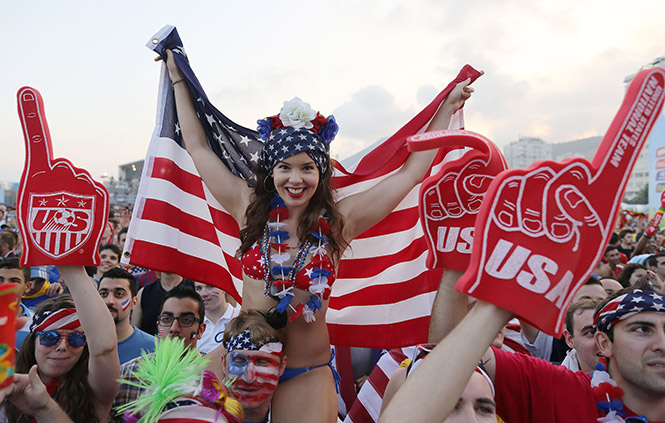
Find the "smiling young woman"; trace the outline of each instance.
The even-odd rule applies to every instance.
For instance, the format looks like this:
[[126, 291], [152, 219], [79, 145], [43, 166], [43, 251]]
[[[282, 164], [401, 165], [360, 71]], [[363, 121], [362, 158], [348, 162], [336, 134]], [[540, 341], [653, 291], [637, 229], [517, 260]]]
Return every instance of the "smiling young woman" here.
[[[237, 255], [242, 258], [243, 278], [242, 310], [259, 310], [267, 314], [269, 323], [275, 327], [286, 327], [288, 341], [284, 348], [289, 366], [282, 377], [272, 402], [272, 422], [334, 422], [338, 418], [334, 375], [330, 366], [330, 345], [325, 315], [337, 265], [346, 246], [357, 236], [387, 216], [425, 175], [438, 151], [412, 152], [403, 167], [367, 191], [335, 201], [332, 185], [332, 166], [329, 155], [329, 144], [337, 134], [338, 126], [333, 116], [325, 117], [297, 97], [285, 103], [279, 114], [258, 121], [258, 131], [265, 143], [258, 164], [254, 169], [255, 185], [250, 186], [221, 163], [210, 147], [204, 131], [198, 119], [186, 84], [178, 84], [184, 78], [173, 58], [173, 53], [167, 50], [167, 66], [174, 89], [179, 123], [187, 150], [211, 193], [239, 224], [241, 245]], [[456, 86], [441, 106], [427, 130], [447, 129], [452, 114], [471, 96], [470, 79]]]
[[[71, 295], [63, 295], [44, 301], [36, 311], [30, 329], [17, 356], [16, 373], [27, 373], [36, 364], [39, 378], [46, 386], [48, 392], [73, 422], [102, 422], [106, 420], [118, 388], [120, 369], [114, 323], [110, 313], [100, 313], [106, 306], [92, 285], [83, 267], [59, 265], [58, 269], [69, 287]], [[9, 401], [5, 407], [9, 422], [30, 422], [30, 418]]]

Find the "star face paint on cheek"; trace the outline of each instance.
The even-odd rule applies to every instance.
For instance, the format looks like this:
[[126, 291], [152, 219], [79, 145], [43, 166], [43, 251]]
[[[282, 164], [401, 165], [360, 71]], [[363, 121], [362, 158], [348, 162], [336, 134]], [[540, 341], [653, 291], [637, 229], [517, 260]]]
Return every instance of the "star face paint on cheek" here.
[[241, 353], [237, 351], [232, 351], [229, 353], [228, 368], [228, 373], [230, 377], [241, 378], [245, 374], [249, 361], [246, 355]]

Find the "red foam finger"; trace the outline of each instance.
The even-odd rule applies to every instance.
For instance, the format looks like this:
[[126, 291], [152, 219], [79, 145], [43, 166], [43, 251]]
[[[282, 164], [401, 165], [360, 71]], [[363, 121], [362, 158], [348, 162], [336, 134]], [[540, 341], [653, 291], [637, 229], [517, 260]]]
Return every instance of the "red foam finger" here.
[[470, 195], [475, 196], [484, 195], [495, 176], [491, 175], [485, 175], [479, 174], [474, 172], [476, 167], [475, 163], [474, 165], [467, 168], [467, 170], [474, 173], [463, 177], [462, 182], [461, 188]]
[[[569, 159], [560, 163], [548, 161], [536, 163], [525, 170], [509, 170], [498, 175], [489, 188], [476, 220], [474, 243], [469, 269], [457, 283], [458, 290], [511, 311], [546, 333], [559, 336], [563, 329], [565, 312], [574, 294], [590, 275], [598, 261], [612, 229], [628, 179], [640, 150], [663, 106], [665, 82], [665, 70], [650, 69], [641, 72], [635, 77], [615, 118], [592, 162], [581, 159]], [[518, 211], [519, 230], [507, 219], [513, 217], [514, 211]], [[515, 189], [521, 189], [516, 200]]]
[[591, 183], [601, 189], [610, 186], [619, 188], [614, 199], [620, 201], [632, 169], [649, 134], [651, 129], [661, 112], [665, 98], [665, 69], [659, 68], [651, 68], [640, 72], [634, 77], [627, 91], [621, 106], [601, 142], [592, 162], [592, 167], [596, 170], [594, 179]]
[[[441, 180], [441, 182], [435, 187], [438, 194], [438, 205], [444, 209], [446, 213], [442, 218], [452, 218], [461, 216], [464, 212], [464, 210], [456, 191], [455, 187], [455, 183], [459, 174], [455, 172], [448, 172]], [[435, 199], [430, 196], [428, 208], [437, 206], [430, 201]]]
[[[521, 190], [523, 177], [515, 177], [506, 180], [504, 184], [499, 187], [495, 206], [492, 216], [496, 223], [505, 230], [518, 230], [521, 225], [518, 213], [518, 201]], [[487, 202], [489, 198], [486, 193], [485, 200]]]
[[524, 231], [533, 235], [540, 235], [546, 232], [546, 222], [543, 204], [543, 196], [534, 193], [544, 192], [545, 188], [554, 176], [554, 172], [548, 167], [544, 167], [535, 170], [529, 173], [524, 177], [518, 200], [517, 209], [521, 227]]
[[506, 168], [505, 160], [496, 146], [484, 137], [467, 131], [446, 131], [434, 131], [431, 137], [425, 134], [410, 138], [409, 142], [417, 143], [421, 140], [427, 140], [422, 144], [416, 144], [417, 148], [433, 148], [456, 149], [453, 154], [463, 147], [473, 147], [454, 159], [446, 156], [447, 160], [437, 174], [426, 179], [421, 186], [420, 193], [419, 212], [429, 249], [427, 264], [429, 268], [448, 268], [458, 270], [465, 270], [469, 260], [472, 244], [475, 218], [482, 202], [484, 191], [489, 185], [486, 180], [491, 179]]
[[41, 95], [35, 89], [28, 87], [23, 87], [17, 92], [19, 119], [20, 118], [24, 134], [26, 150], [26, 167], [29, 166], [35, 171], [48, 169], [53, 158], [52, 153], [51, 138], [46, 119]]
[[411, 136], [407, 138], [407, 143], [409, 151], [422, 151], [440, 148], [446, 148], [450, 149], [467, 147], [477, 149], [489, 155], [490, 145], [494, 144], [485, 137], [472, 131], [448, 129], [442, 130], [427, 132]]
[[51, 142], [42, 99], [38, 91], [32, 88], [26, 87], [18, 92], [18, 108], [24, 134], [26, 150], [26, 161], [19, 186], [18, 199], [18, 218], [19, 226], [24, 242], [24, 249], [21, 258], [21, 266], [58, 265], [98, 265], [100, 261], [98, 250], [104, 226], [107, 220], [109, 207], [108, 194], [103, 185], [93, 180], [86, 170], [75, 167], [66, 159], [53, 159]]
[[[463, 275], [456, 287], [460, 291], [485, 301], [491, 302], [514, 312], [535, 326], [549, 333], [553, 333], [562, 328], [563, 320], [562, 306], [568, 301], [572, 286], [578, 282], [570, 269], [575, 269], [576, 257], [561, 259], [572, 253], [570, 243], [554, 239], [544, 230], [537, 233], [516, 222], [518, 210], [522, 210], [521, 201], [530, 194], [542, 199], [544, 187], [541, 179], [529, 185], [529, 178], [540, 177], [550, 171], [555, 171], [552, 166], [546, 166], [547, 172], [536, 172], [532, 169], [507, 171], [496, 177], [489, 189], [476, 221], [474, 244], [468, 271]], [[539, 194], [527, 191], [529, 186], [541, 190]], [[510, 215], [513, 220], [507, 222], [504, 214]], [[517, 192], [522, 193], [517, 199]]]

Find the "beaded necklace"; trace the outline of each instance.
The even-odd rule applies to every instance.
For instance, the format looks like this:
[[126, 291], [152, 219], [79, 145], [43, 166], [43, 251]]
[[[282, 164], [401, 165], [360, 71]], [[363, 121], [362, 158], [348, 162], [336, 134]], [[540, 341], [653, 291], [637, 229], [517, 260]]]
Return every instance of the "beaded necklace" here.
[[[295, 312], [288, 318], [289, 322], [301, 316], [308, 322], [315, 321], [314, 313], [322, 308], [322, 300], [326, 299], [329, 294], [328, 276], [332, 275], [329, 270], [321, 268], [327, 256], [326, 248], [330, 226], [322, 215], [315, 231], [311, 233], [319, 243], [312, 253], [313, 270], [309, 273], [310, 281], [308, 289], [311, 295], [306, 303], [302, 303], [294, 307], [291, 303], [294, 296], [293, 289], [295, 285], [295, 280], [307, 257], [312, 247], [312, 242], [308, 239], [302, 244], [291, 266], [285, 266], [286, 262], [291, 259], [290, 248], [285, 242], [289, 237], [288, 231], [281, 229], [286, 225], [285, 221], [288, 217], [288, 210], [280, 197], [275, 197], [270, 202], [270, 219], [266, 224], [260, 242], [260, 246], [264, 271], [264, 294], [278, 301], [278, 305], [268, 313], [269, 322], [275, 327], [283, 327], [286, 323], [286, 311], [289, 307]], [[278, 254], [271, 254], [271, 249], [275, 249]]]
[[622, 416], [626, 414], [623, 410], [624, 405], [621, 399], [624, 393], [623, 391], [611, 377], [606, 370], [606, 360], [601, 358], [600, 362], [596, 364], [596, 370], [590, 372], [591, 379], [590, 383], [593, 395], [596, 400], [596, 408], [607, 415], [603, 417], [598, 418], [598, 422], [605, 423], [620, 423], [637, 422], [648, 423], [648, 421], [644, 416], [636, 417], [627, 417], [625, 420]]

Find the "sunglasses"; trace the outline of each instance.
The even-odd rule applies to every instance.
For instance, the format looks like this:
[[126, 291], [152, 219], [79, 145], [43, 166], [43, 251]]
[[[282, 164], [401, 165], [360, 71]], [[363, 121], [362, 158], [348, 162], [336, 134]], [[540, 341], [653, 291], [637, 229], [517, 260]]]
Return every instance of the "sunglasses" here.
[[75, 348], [79, 348], [83, 347], [86, 343], [86, 339], [85, 334], [80, 332], [76, 332], [68, 334], [60, 334], [54, 331], [40, 331], [36, 333], [39, 337], [39, 341], [41, 345], [46, 347], [50, 347], [54, 346], [58, 344], [62, 338], [67, 338], [67, 342], [70, 347]]

